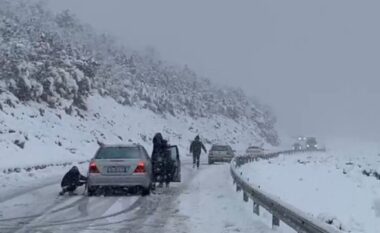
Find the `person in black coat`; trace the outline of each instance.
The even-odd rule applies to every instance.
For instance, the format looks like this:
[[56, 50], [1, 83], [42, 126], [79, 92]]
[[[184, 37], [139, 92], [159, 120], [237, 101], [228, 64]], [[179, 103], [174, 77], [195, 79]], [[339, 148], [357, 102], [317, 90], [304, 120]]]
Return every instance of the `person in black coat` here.
[[153, 139], [153, 145], [152, 160], [154, 156], [156, 156], [160, 155], [160, 153], [166, 150], [167, 146], [167, 140], [164, 140], [162, 134], [160, 133], [156, 133]]
[[71, 194], [75, 191], [77, 187], [82, 185], [86, 183], [87, 182], [87, 178], [84, 176], [80, 174], [78, 167], [74, 166], [64, 175], [64, 176], [61, 182], [62, 191], [58, 194], [63, 195], [64, 195], [64, 193], [68, 192]]
[[172, 179], [173, 171], [172, 173], [172, 168], [173, 166], [167, 150], [169, 146], [167, 140], [164, 140], [162, 134], [160, 133], [156, 133], [153, 139], [153, 150], [152, 155], [153, 179], [154, 181], [159, 183], [159, 187], [162, 187], [165, 181], [166, 185], [167, 187]]

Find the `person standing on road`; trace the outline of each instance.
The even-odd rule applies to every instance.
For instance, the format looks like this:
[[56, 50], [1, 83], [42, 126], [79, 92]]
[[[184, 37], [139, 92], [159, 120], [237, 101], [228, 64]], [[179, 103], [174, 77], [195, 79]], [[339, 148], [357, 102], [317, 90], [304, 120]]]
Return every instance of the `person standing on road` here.
[[153, 150], [152, 155], [153, 177], [154, 181], [159, 183], [158, 187], [162, 187], [164, 182], [168, 188], [170, 182], [172, 178], [172, 164], [168, 154], [167, 148], [169, 147], [167, 140], [164, 140], [162, 134], [158, 133], [154, 136], [153, 141]]
[[190, 153], [192, 153], [193, 157], [193, 167], [194, 169], [196, 165], [197, 167], [198, 168], [199, 168], [200, 158], [201, 150], [203, 149], [204, 152], [207, 153], [207, 150], [203, 143], [200, 140], [200, 138], [198, 134], [192, 142], [190, 146]]

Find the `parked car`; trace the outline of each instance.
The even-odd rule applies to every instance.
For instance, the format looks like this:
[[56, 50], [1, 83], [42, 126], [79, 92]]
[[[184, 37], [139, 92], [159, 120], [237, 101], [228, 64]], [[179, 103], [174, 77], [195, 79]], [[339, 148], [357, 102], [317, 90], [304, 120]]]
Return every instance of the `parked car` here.
[[229, 145], [213, 145], [210, 150], [208, 156], [208, 164], [212, 164], [215, 162], [230, 162], [235, 155], [233, 150], [232, 149]]
[[[171, 176], [172, 178], [170, 182], [181, 182], [181, 164], [179, 151], [177, 146], [169, 146], [167, 151], [166, 152], [168, 157], [170, 157], [172, 161], [173, 175]], [[153, 177], [152, 182], [153, 180], [153, 183], [159, 182], [158, 177]], [[153, 172], [154, 170], [154, 169], [161, 169], [160, 166], [161, 165], [159, 165], [155, 168], [153, 165]], [[158, 174], [161, 172], [157, 171], [155, 172], [152, 173], [154, 174]], [[160, 164], [159, 160], [158, 163], [158, 164]]]
[[129, 190], [130, 188], [142, 190], [142, 195], [149, 195], [152, 184], [152, 167], [151, 160], [147, 152], [143, 146], [135, 144], [129, 145], [104, 145], [99, 148], [94, 157], [90, 162], [88, 173], [87, 190], [90, 196], [96, 193], [100, 188], [123, 189]]
[[[87, 187], [87, 191], [89, 196], [93, 195], [102, 189], [107, 188], [114, 190], [121, 189], [126, 191], [133, 190], [141, 190], [142, 195], [149, 195], [154, 181], [152, 174], [152, 162], [145, 148], [138, 144], [132, 144], [128, 145], [103, 145], [99, 148], [94, 157], [90, 162], [88, 174]], [[173, 171], [172, 182], [181, 182], [181, 165], [180, 158], [177, 146], [169, 146], [167, 152], [169, 157], [172, 158], [174, 167]]]
[[246, 151], [247, 156], [248, 155], [252, 155], [259, 154], [264, 152], [264, 149], [260, 147], [256, 146], [249, 146]]

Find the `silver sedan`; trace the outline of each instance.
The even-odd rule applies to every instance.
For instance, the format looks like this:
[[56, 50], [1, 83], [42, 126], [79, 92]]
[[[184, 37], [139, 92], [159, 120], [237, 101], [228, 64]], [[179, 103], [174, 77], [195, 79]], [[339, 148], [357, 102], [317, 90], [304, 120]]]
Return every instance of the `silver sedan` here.
[[152, 184], [152, 169], [151, 160], [147, 152], [143, 146], [136, 144], [129, 145], [107, 145], [101, 146], [90, 163], [88, 173], [87, 191], [90, 196], [96, 193], [101, 188], [108, 188], [112, 190], [117, 189], [137, 189], [141, 190], [143, 195], [149, 195]]

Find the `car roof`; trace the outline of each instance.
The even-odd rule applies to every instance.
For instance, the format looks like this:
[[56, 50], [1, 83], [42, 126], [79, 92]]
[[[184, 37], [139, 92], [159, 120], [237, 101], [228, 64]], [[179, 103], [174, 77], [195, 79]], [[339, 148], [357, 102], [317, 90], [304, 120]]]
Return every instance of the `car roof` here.
[[213, 146], [218, 146], [229, 147], [229, 145], [227, 144], [214, 144], [211, 146], [215, 147]]
[[131, 143], [127, 144], [105, 144], [100, 147], [106, 148], [105, 147], [111, 148], [110, 147], [112, 148], [119, 147], [143, 147], [139, 144]]

